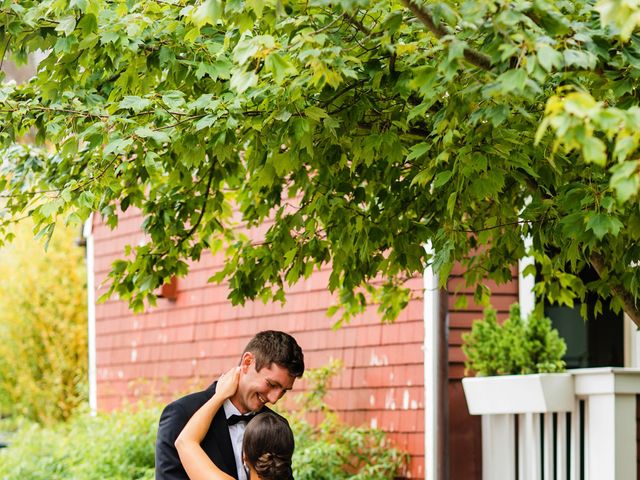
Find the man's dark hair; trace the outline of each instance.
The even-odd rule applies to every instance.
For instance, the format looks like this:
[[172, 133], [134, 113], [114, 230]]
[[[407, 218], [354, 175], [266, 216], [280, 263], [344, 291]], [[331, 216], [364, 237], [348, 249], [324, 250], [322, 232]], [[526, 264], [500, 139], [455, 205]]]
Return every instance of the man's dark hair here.
[[300, 347], [292, 336], [284, 332], [278, 331], [269, 330], [260, 332], [253, 337], [247, 345], [243, 353], [250, 352], [254, 355], [256, 371], [260, 371], [264, 366], [268, 368], [274, 363], [282, 368], [286, 368], [290, 375], [297, 378], [302, 376], [304, 372], [304, 356]]

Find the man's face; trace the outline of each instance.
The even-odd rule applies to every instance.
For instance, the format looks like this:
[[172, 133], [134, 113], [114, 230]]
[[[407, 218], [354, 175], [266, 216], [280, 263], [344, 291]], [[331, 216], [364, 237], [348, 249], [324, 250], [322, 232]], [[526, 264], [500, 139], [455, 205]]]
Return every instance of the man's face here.
[[241, 372], [239, 382], [238, 389], [232, 400], [241, 413], [246, 413], [250, 411], [258, 411], [267, 403], [275, 404], [287, 391], [291, 389], [295, 381], [295, 377], [291, 376], [286, 368], [282, 368], [274, 363], [269, 366], [265, 366], [258, 372], [255, 368], [255, 360], [252, 353], [246, 352], [243, 356], [241, 362]]

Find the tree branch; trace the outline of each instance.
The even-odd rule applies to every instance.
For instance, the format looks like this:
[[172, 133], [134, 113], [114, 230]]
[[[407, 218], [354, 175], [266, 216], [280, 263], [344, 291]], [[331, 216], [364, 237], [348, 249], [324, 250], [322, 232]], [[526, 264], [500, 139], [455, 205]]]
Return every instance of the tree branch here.
[[607, 268], [604, 257], [598, 253], [592, 252], [590, 256], [590, 262], [600, 278], [604, 280], [606, 276], [613, 295], [617, 297], [622, 301], [624, 310], [638, 327], [640, 327], [640, 312], [638, 308], [636, 300], [633, 296], [624, 286], [609, 275], [605, 275]]
[[7, 40], [4, 47], [0, 61], [0, 69], [2, 69], [7, 51], [12, 37], [10, 33], [7, 38]]
[[[431, 14], [413, 2], [413, 0], [402, 0], [402, 2], [437, 38], [442, 38], [450, 33], [445, 26], [435, 23]], [[470, 63], [484, 70], [489, 71], [491, 68], [491, 61], [490, 57], [483, 53], [473, 49], [466, 47], [463, 52], [464, 58]]]
[[349, 23], [365, 34], [367, 36], [371, 34], [371, 32], [363, 23], [356, 19], [352, 16], [344, 12], [343, 17]]
[[211, 165], [205, 191], [203, 195], [203, 204], [200, 212], [196, 222], [192, 227], [179, 242], [181, 244], [183, 243], [193, 235], [199, 226], [203, 218], [207, 208], [209, 196], [214, 175], [215, 169], [215, 162], [213, 158], [211, 158]]

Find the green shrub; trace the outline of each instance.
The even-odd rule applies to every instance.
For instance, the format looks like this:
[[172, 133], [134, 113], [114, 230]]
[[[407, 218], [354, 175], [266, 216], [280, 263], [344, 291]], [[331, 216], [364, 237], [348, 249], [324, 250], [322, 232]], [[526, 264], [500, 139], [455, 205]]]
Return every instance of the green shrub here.
[[79, 230], [60, 227], [53, 236], [46, 254], [42, 245], [35, 241], [28, 223], [24, 222], [14, 230], [16, 237], [13, 243], [0, 249], [0, 278], [4, 279], [0, 295], [0, 416], [20, 416], [43, 423], [50, 423], [68, 418], [76, 407], [86, 400], [87, 350], [86, 289], [86, 273], [84, 267], [84, 250], [75, 244]]
[[479, 376], [559, 372], [564, 370], [565, 364], [562, 358], [566, 350], [566, 344], [556, 330], [552, 328], [550, 319], [535, 313], [531, 315], [526, 322], [521, 318], [519, 306], [515, 303], [510, 310], [509, 318], [501, 325], [497, 321], [496, 311], [490, 308], [486, 309], [484, 318], [473, 322], [471, 332], [463, 335], [463, 350], [467, 357], [466, 366], [467, 371], [473, 371]]
[[297, 480], [340, 480], [344, 479], [367, 480], [387, 480], [395, 478], [406, 464], [407, 456], [392, 446], [383, 431], [369, 428], [348, 426], [339, 421], [335, 416], [329, 414], [317, 428], [306, 422], [294, 419], [291, 423], [296, 441], [296, 449], [294, 457], [294, 475]]
[[[154, 406], [140, 409], [92, 416], [85, 412], [48, 428], [34, 423], [23, 424], [12, 438], [9, 448], [0, 450], [0, 480], [152, 480], [154, 476], [154, 447], [160, 407]], [[339, 480], [343, 479], [368, 480], [390, 480], [404, 467], [406, 455], [393, 448], [382, 431], [343, 425], [320, 398], [337, 366], [333, 364], [308, 375], [326, 383], [312, 385], [311, 391], [300, 398], [302, 410], [286, 415], [290, 420], [296, 441], [294, 460], [294, 475], [297, 480]], [[317, 427], [312, 425], [303, 418], [311, 407], [325, 417]]]
[[9, 447], [0, 451], [0, 479], [5, 480], [76, 480], [152, 480], [154, 476], [154, 448], [157, 423], [160, 412], [160, 407], [148, 407], [134, 411], [124, 411], [93, 416], [87, 413], [77, 415], [66, 421], [47, 428], [36, 423], [26, 423], [11, 437]]
[[[296, 480], [340, 480], [344, 479], [365, 480], [388, 480], [397, 476], [406, 464], [407, 455], [392, 446], [383, 431], [364, 427], [349, 426], [341, 422], [336, 414], [324, 401], [330, 382], [342, 367], [340, 361], [334, 361], [326, 366], [305, 373], [310, 389], [296, 399], [301, 408], [288, 416], [296, 439], [296, 448], [294, 458], [294, 471]], [[324, 418], [317, 426], [313, 426], [305, 418], [310, 412], [317, 412]]]

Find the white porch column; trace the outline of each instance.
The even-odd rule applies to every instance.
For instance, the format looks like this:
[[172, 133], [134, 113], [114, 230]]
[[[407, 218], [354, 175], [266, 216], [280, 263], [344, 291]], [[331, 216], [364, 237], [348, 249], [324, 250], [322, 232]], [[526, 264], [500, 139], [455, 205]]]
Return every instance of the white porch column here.
[[96, 358], [96, 336], [95, 289], [94, 256], [95, 252], [94, 248], [93, 223], [93, 215], [92, 213], [84, 224], [83, 235], [86, 241], [86, 260], [87, 282], [87, 304], [88, 326], [88, 366], [89, 402], [90, 410], [94, 415], [97, 410], [97, 381]]
[[[441, 454], [439, 447], [437, 427], [439, 415], [438, 386], [439, 357], [438, 352], [438, 344], [440, 336], [439, 319], [439, 298], [438, 277], [431, 267], [427, 267], [424, 272], [423, 280], [424, 292], [424, 342], [423, 346], [424, 360], [424, 382], [425, 400], [424, 404], [425, 420], [425, 480], [437, 480], [438, 464]], [[432, 248], [429, 244], [426, 248], [428, 253], [433, 253]]]
[[585, 436], [585, 477], [589, 480], [607, 479], [626, 480], [637, 480], [636, 397], [640, 392], [640, 370], [606, 367], [604, 368], [582, 369], [570, 371], [574, 376], [576, 396], [586, 401]]
[[515, 436], [515, 416], [512, 414], [498, 414], [494, 415], [482, 415], [482, 480], [499, 480], [512, 479], [516, 478], [515, 465], [516, 467], [515, 449], [513, 448]]
[[[524, 276], [523, 273], [526, 267], [530, 265], [534, 265], [535, 261], [533, 257], [529, 256], [519, 260], [518, 265], [518, 279], [519, 301], [521, 317], [526, 320], [533, 311], [535, 307], [535, 295], [533, 289], [535, 285], [535, 277], [530, 275]], [[524, 241], [527, 251], [532, 245], [532, 241], [531, 237], [527, 237]]]

